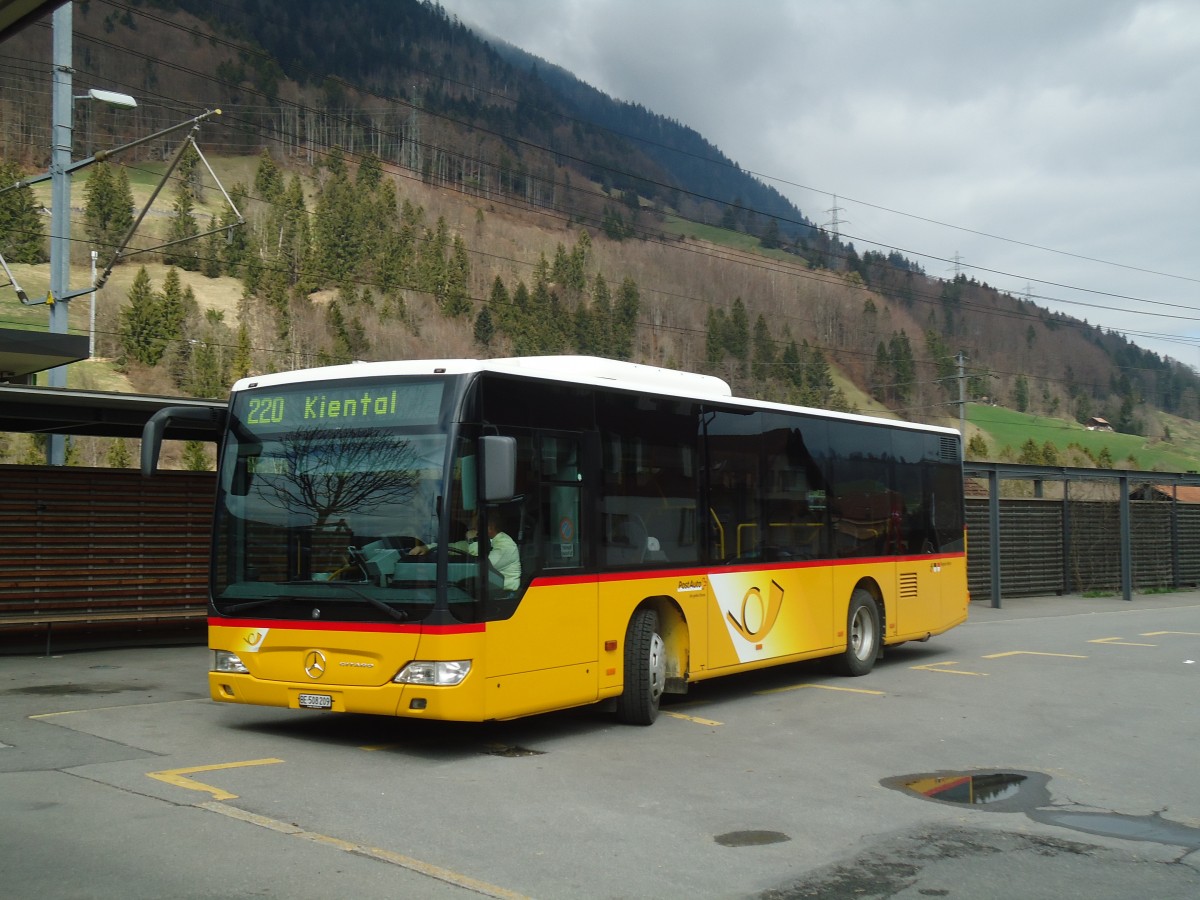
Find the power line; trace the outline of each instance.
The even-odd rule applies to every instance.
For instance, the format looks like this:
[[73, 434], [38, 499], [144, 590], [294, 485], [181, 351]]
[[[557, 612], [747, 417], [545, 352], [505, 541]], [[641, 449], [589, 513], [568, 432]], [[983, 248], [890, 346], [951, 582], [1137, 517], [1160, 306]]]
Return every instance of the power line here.
[[[731, 258], [739, 261], [747, 265], [754, 265], [757, 267], [785, 273], [795, 277], [808, 278], [817, 278], [828, 283], [831, 280], [825, 276], [813, 276], [801, 271], [796, 270], [789, 266], [768, 264], [764, 264], [761, 262], [763, 258], [760, 256], [740, 253], [736, 251], [724, 251], [717, 253], [710, 251], [699, 251], [689, 247], [689, 252], [697, 252], [717, 258]], [[515, 264], [528, 266], [533, 265], [523, 260], [508, 260]], [[844, 353], [849, 352], [842, 348], [843, 349], [828, 348], [835, 353]], [[1040, 319], [1040, 316], [1010, 316], [1016, 318], [1026, 317], [1032, 319]], [[700, 298], [688, 297], [687, 299], [699, 302], [708, 302]], [[923, 301], [927, 300], [933, 303], [933, 299], [931, 295], [921, 298]], [[534, 144], [530, 144], [528, 145], [544, 151], [547, 149]], [[655, 290], [653, 292], [668, 296], [670, 295], [666, 292]], [[447, 121], [455, 122], [460, 125], [464, 124], [452, 119], [447, 119]], [[796, 318], [794, 321], [807, 321]], [[702, 198], [704, 195], [694, 195]], [[983, 308], [979, 308], [979, 311], [983, 312]], [[988, 314], [994, 314], [990, 310]], [[111, 45], [108, 46], [116, 47], [116, 45]], [[599, 196], [593, 193], [592, 196]], [[520, 204], [514, 204], [510, 204], [516, 206]], [[1128, 298], [1136, 300], [1138, 298]], [[472, 126], [464, 126], [468, 128]], [[408, 178], [412, 176], [404, 176]], [[500, 259], [504, 257], [496, 257]], [[753, 258], [754, 262], [750, 262]], [[682, 295], [674, 295], [677, 296], [684, 296]], [[1096, 307], [1099, 308], [1106, 308], [1104, 307]]]

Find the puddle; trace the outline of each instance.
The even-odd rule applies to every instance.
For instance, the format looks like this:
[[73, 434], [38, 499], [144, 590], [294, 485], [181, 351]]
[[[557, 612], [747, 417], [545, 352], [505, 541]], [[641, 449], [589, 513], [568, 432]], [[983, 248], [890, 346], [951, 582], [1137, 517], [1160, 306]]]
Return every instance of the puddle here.
[[1050, 806], [1047, 775], [1033, 772], [981, 770], [964, 772], [939, 772], [909, 775], [886, 779], [881, 782], [883, 786], [935, 802], [976, 807], [992, 808], [996, 811], [1027, 811], [1042, 806]]
[[1160, 815], [1134, 816], [1108, 812], [1079, 812], [1048, 810], [1039, 810], [1029, 815], [1035, 820], [1047, 824], [1056, 825], [1091, 834], [1140, 841], [1168, 844], [1193, 849], [1200, 849], [1200, 828], [1190, 826], [1164, 819]]
[[972, 771], [968, 772], [942, 772], [901, 776], [880, 781], [883, 786], [930, 801], [968, 806], [999, 812], [1022, 812], [1036, 822], [1094, 835], [1200, 849], [1200, 828], [1165, 819], [1161, 815], [1137, 816], [1105, 811], [1063, 809], [1054, 805], [1049, 792], [1049, 775], [1033, 772]]
[[967, 805], [982, 805], [998, 802], [1016, 796], [1021, 786], [1027, 779], [1027, 775], [1011, 773], [994, 773], [982, 775], [957, 775], [933, 776], [914, 780], [904, 783], [907, 789], [936, 800]]
[[729, 847], [759, 846], [791, 841], [790, 837], [783, 833], [774, 831], [752, 830], [731, 832], [713, 837], [716, 843]]

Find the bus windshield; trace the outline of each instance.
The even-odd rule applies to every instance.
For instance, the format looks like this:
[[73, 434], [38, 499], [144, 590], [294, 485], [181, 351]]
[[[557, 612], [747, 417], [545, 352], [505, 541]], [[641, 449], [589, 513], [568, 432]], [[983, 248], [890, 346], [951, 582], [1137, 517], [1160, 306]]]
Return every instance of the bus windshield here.
[[[437, 542], [440, 510], [448, 491], [455, 497], [464, 495], [457, 482], [473, 476], [471, 458], [448, 464], [444, 380], [373, 385], [324, 385], [268, 391], [244, 391], [235, 398], [223, 453], [217, 512], [213, 583], [213, 603], [221, 615], [353, 621], [419, 621], [428, 615], [436, 602], [436, 556], [412, 553], [413, 548]], [[477, 560], [451, 558], [450, 580], [468, 584], [477, 574]], [[453, 609], [474, 599], [465, 592], [449, 598]]]

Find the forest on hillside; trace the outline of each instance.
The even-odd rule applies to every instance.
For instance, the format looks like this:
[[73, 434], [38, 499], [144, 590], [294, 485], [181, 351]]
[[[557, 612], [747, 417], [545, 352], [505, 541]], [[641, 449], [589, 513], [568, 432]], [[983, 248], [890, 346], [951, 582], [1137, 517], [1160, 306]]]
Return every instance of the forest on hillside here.
[[[1156, 435], [1158, 413], [1200, 418], [1200, 383], [1190, 369], [1101, 330], [966, 278], [933, 279], [899, 254], [863, 253], [811, 225], [786, 200], [739, 169], [692, 130], [606, 96], [512, 48], [493, 48], [431, 3], [359, 1], [335, 9], [325, 3], [255, 0], [231, 7], [179, 0], [130, 4], [90, 0], [75, 10], [77, 83], [105, 83], [153, 98], [131, 116], [99, 115], [76, 123], [77, 156], [178, 120], [197, 106], [225, 106], [219, 125], [205, 128], [201, 143], [229, 184], [243, 227], [190, 152], [164, 192], [139, 247], [207, 232], [208, 236], [120, 264], [101, 323], [98, 351], [138, 386], [218, 397], [242, 374], [355, 359], [560, 353], [589, 353], [717, 374], [741, 394], [837, 409], [857, 409], [928, 421], [954, 421], [958, 396], [958, 355], [965, 354], [968, 398], [1080, 421], [1104, 415], [1121, 431]], [[30, 67], [47, 55], [47, 29], [36, 29], [5, 45], [0, 67], [0, 181], [9, 184], [36, 168], [48, 142], [48, 77]], [[80, 173], [73, 258], [80, 263], [93, 248], [109, 256], [145, 190], [138, 187], [178, 146], [164, 140]], [[24, 189], [0, 195], [0, 250], [11, 263], [45, 266], [40, 197]], [[233, 283], [238, 300], [221, 308], [211, 300], [211, 287]]]

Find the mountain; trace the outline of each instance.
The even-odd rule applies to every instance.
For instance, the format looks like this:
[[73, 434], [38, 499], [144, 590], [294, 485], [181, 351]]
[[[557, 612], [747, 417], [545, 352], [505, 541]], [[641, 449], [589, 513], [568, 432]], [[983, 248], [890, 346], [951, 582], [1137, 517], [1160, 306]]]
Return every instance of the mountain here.
[[[968, 396], [1047, 416], [1107, 418], [1121, 430], [1160, 435], [1162, 413], [1200, 418], [1200, 382], [1190, 369], [1106, 332], [961, 276], [951, 282], [932, 278], [899, 254], [859, 253], [813, 225], [789, 200], [739, 167], [695, 130], [634, 104], [614, 100], [559, 67], [478, 35], [434, 4], [407, 0], [250, 0], [228, 5], [199, 0], [148, 0], [130, 5], [93, 0], [75, 7], [76, 87], [107, 86], [137, 95], [142, 105], [132, 117], [88, 112], [76, 125], [78, 156], [167, 127], [203, 108], [222, 107], [220, 122], [204, 124], [200, 143], [247, 212], [248, 227], [196, 252], [182, 278], [200, 306], [222, 313], [227, 345], [242, 341], [261, 369], [356, 357], [591, 351], [719, 374], [739, 393], [957, 423], [958, 355], [963, 353]], [[49, 95], [28, 61], [48, 59], [48, 29], [34, 29], [6, 43], [13, 62], [0, 70], [0, 154], [33, 170], [48, 148]], [[120, 160], [137, 187], [175, 148], [174, 139], [146, 143]], [[184, 383], [193, 350], [170, 351], [166, 352], [178, 387], [213, 391], [211, 378]], [[220, 194], [191, 197], [197, 218], [223, 216]], [[120, 339], [124, 322], [113, 312], [107, 325], [110, 356], [128, 358]], [[174, 215], [170, 186], [145, 226], [152, 231]], [[134, 265], [124, 264], [108, 290], [132, 290]], [[150, 265], [152, 288], [162, 288], [167, 272]], [[625, 326], [635, 330], [614, 345], [605, 341]], [[129, 304], [124, 294], [101, 309]]]

